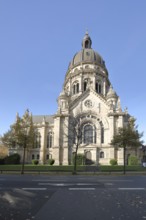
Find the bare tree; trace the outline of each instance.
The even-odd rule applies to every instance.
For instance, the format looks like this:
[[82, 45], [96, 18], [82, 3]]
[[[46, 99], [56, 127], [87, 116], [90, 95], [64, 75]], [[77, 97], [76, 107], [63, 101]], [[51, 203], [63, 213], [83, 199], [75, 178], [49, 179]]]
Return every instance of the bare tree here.
[[74, 165], [73, 174], [76, 174], [77, 172], [77, 159], [78, 149], [80, 145], [82, 142], [82, 134], [81, 121], [79, 119], [72, 117], [71, 119], [70, 117], [69, 126], [69, 134], [68, 138], [69, 142], [72, 146], [75, 146], [74, 159]]
[[[73, 174], [76, 174], [77, 172], [77, 162], [78, 154], [78, 150], [80, 146], [84, 141], [83, 140], [83, 125], [88, 122], [86, 122], [81, 120], [80, 116], [76, 117], [70, 116], [68, 125], [69, 126], [65, 125], [66, 128], [64, 132], [64, 135], [67, 137], [68, 145], [71, 150], [74, 154], [74, 163]], [[87, 145], [90, 144], [91, 139], [93, 139], [93, 135], [92, 137], [90, 136], [91, 137], [86, 137], [86, 143], [83, 144]], [[67, 133], [65, 133], [66, 131], [67, 131]]]

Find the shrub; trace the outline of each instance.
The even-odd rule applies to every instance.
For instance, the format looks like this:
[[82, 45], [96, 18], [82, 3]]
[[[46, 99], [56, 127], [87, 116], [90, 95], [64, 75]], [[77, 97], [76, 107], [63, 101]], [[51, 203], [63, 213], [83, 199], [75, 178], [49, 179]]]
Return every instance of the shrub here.
[[128, 165], [138, 165], [138, 158], [136, 156], [132, 155], [130, 155], [128, 159]]
[[55, 160], [53, 159], [49, 159], [48, 161], [49, 165], [53, 165], [55, 162]]
[[0, 165], [3, 165], [5, 163], [5, 159], [4, 158], [0, 158]]
[[35, 159], [33, 160], [32, 161], [33, 166], [34, 165], [38, 165], [39, 163], [39, 161]]
[[[77, 162], [76, 160], [77, 165], [84, 165], [85, 163], [85, 155], [83, 154], [77, 154]], [[73, 163], [74, 165], [75, 156], [74, 154], [73, 157]]]
[[15, 154], [8, 156], [4, 159], [5, 164], [20, 164], [20, 155], [16, 153]]
[[142, 162], [146, 162], [146, 155], [144, 155], [142, 159]]
[[117, 165], [117, 160], [115, 159], [111, 159], [110, 161], [110, 165], [115, 166], [113, 165]]

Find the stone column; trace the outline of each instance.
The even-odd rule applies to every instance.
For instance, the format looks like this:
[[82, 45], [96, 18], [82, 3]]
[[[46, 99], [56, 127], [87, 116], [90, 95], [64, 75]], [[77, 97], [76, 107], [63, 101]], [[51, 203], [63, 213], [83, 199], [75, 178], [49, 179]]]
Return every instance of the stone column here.
[[105, 97], [106, 93], [106, 84], [105, 79], [104, 77], [103, 84], [103, 94]]
[[124, 157], [123, 159], [124, 153], [123, 148], [119, 148], [117, 154], [117, 159], [118, 165], [123, 165], [124, 163]]
[[68, 147], [67, 146], [63, 148], [63, 153], [62, 151], [63, 155], [63, 165], [68, 165]]
[[109, 140], [109, 144], [113, 138], [114, 134], [114, 116], [110, 116], [109, 121], [109, 125], [110, 133], [109, 136], [110, 134]]
[[91, 160], [96, 163], [97, 161], [97, 149], [96, 148], [92, 150], [91, 149], [91, 153], [92, 157]]
[[55, 161], [55, 165], [57, 165], [61, 162], [59, 162], [60, 155], [59, 157], [60, 153], [60, 117], [59, 115], [55, 117], [54, 120], [54, 146], [52, 148], [52, 157]]
[[68, 135], [69, 123], [69, 118], [67, 115], [62, 121], [63, 125], [62, 126], [63, 128], [61, 132], [62, 138], [62, 161], [63, 165], [68, 165], [68, 137], [69, 133]]
[[111, 147], [110, 150], [110, 157], [109, 155], [110, 158], [108, 159], [115, 159], [115, 151], [114, 147]]
[[121, 114], [118, 119], [118, 128], [121, 127], [123, 127], [123, 116]]
[[41, 137], [41, 141], [40, 156], [40, 160], [39, 160], [41, 164], [44, 164], [45, 162], [45, 155], [46, 157], [45, 152], [45, 137], [46, 129], [45, 125], [43, 125], [40, 131]]

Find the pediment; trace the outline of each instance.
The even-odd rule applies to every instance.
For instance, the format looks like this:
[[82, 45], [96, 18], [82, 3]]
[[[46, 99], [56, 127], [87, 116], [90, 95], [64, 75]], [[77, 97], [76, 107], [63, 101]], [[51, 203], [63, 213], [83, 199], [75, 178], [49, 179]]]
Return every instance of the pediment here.
[[89, 111], [91, 110], [96, 112], [100, 112], [101, 106], [103, 106], [101, 107], [105, 109], [105, 112], [107, 108], [108, 110], [108, 106], [105, 98], [98, 94], [93, 90], [92, 89], [88, 89], [74, 100], [71, 103], [70, 101], [69, 107], [70, 111], [73, 111], [75, 109], [78, 111]]

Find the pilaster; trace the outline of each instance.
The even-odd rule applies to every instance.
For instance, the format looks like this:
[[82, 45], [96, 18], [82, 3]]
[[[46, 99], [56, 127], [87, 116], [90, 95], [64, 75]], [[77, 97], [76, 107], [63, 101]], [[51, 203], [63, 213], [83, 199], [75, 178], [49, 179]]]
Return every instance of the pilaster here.
[[42, 127], [40, 132], [41, 134], [41, 141], [40, 156], [40, 163], [43, 164], [45, 163], [45, 138], [46, 128], [44, 124], [43, 127]]

